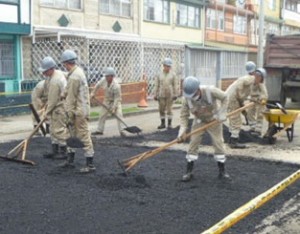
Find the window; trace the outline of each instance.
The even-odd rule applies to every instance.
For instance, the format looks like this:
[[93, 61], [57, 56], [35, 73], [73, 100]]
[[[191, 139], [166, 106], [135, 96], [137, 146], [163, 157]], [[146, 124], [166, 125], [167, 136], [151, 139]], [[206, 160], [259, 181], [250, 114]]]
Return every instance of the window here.
[[82, 0], [41, 0], [41, 5], [46, 6], [50, 6], [59, 8], [72, 9], [82, 9]]
[[0, 78], [3, 77], [13, 77], [14, 75], [14, 64], [15, 60], [14, 53], [14, 46], [12, 42], [10, 42], [0, 41]]
[[165, 0], [145, 0], [144, 3], [144, 19], [157, 22], [168, 23], [170, 22], [170, 5], [169, 1]]
[[247, 34], [247, 22], [246, 17], [242, 16], [234, 15], [234, 33], [243, 34]]
[[225, 12], [216, 10], [210, 9], [208, 9], [207, 12], [207, 23], [206, 27], [212, 29], [217, 29], [221, 31], [225, 30], [224, 29], [224, 13]]
[[181, 4], [177, 4], [177, 21], [176, 19], [177, 25], [192, 27], [200, 28], [200, 12], [199, 8], [191, 6], [189, 6]]
[[300, 5], [299, 1], [295, 0], [291, 0], [289, 1], [285, 1], [285, 9], [296, 12], [300, 13]]
[[100, 12], [103, 13], [115, 15], [120, 16], [130, 17], [131, 15], [131, 0], [100, 0]]
[[268, 5], [269, 9], [274, 10], [272, 11], [276, 10], [276, 0], [269, 0]]

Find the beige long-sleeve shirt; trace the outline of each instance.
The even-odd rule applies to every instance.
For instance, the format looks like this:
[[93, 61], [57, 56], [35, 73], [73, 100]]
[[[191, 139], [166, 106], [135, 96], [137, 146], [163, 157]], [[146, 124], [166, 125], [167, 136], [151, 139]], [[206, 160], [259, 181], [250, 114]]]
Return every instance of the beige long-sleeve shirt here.
[[42, 80], [38, 82], [38, 83], [33, 90], [31, 94], [31, 100], [35, 108], [39, 110], [41, 108], [47, 103], [48, 97], [49, 81], [47, 80]]
[[264, 99], [265, 100], [269, 99], [268, 98], [268, 93], [266, 87], [264, 83], [260, 83], [258, 84], [254, 84], [251, 86], [250, 99], [254, 101], [260, 101]]
[[68, 73], [66, 92], [66, 110], [69, 116], [81, 116], [87, 118], [89, 118], [90, 110], [90, 103], [89, 90], [87, 80], [85, 75], [83, 71], [80, 67], [76, 66]]
[[116, 109], [119, 103], [121, 103], [122, 100], [121, 87], [117, 80], [114, 78], [112, 81], [112, 82], [109, 86], [107, 80], [105, 79], [101, 79], [100, 82], [99, 80], [95, 86], [94, 90], [93, 90], [91, 95], [94, 96], [98, 90], [99, 89], [101, 88], [104, 89], [104, 102], [110, 104], [112, 107], [112, 109]]
[[191, 113], [198, 119], [204, 122], [208, 122], [214, 119], [214, 115], [222, 113], [226, 113], [228, 104], [228, 98], [225, 92], [215, 87], [211, 86], [200, 86], [201, 94], [201, 99], [196, 101], [191, 99], [183, 98], [183, 101], [180, 114], [180, 131], [183, 132], [187, 129], [188, 125], [188, 120]]
[[66, 79], [62, 71], [58, 70], [54, 70], [54, 72], [50, 78], [49, 79], [49, 86], [48, 99], [48, 103], [46, 111], [46, 115], [51, 115], [51, 114], [56, 108], [63, 107], [64, 109], [64, 101], [62, 100], [62, 96], [64, 93], [67, 83]]
[[229, 100], [233, 99], [237, 99], [240, 103], [241, 102], [245, 101], [250, 94], [251, 90], [251, 86], [253, 85], [255, 81], [255, 77], [250, 75], [246, 75], [246, 76], [241, 77], [236, 80], [227, 88], [226, 93], [228, 96]]
[[161, 72], [155, 79], [155, 90], [154, 92], [156, 97], [158, 98], [162, 97], [163, 98], [168, 98], [177, 97], [178, 95], [178, 81], [176, 75], [171, 71], [167, 73], [163, 72]]

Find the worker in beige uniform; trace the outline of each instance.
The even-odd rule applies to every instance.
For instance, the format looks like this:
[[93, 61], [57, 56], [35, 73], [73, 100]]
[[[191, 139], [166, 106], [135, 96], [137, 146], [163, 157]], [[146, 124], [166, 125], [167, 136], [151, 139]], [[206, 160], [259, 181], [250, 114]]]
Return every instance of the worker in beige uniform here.
[[[226, 121], [226, 115], [228, 100], [224, 91], [212, 86], [200, 86], [200, 80], [192, 76], [184, 78], [183, 85], [183, 100], [180, 115], [180, 127], [178, 135], [178, 141], [180, 142], [185, 140], [186, 133], [188, 126], [188, 120], [191, 112], [194, 116], [194, 118], [191, 131], [199, 128], [207, 124], [215, 119], [217, 119], [220, 123], [207, 129], [206, 132], [210, 135], [214, 149], [214, 158], [217, 162], [219, 172], [218, 177], [227, 179], [230, 178], [225, 169], [225, 163], [226, 159], [225, 152], [225, 147], [223, 137], [222, 122]], [[183, 175], [182, 180], [184, 182], [190, 181], [193, 177], [192, 172], [194, 165], [194, 161], [198, 159], [198, 148], [201, 143], [204, 132], [200, 132], [192, 135], [186, 156], [187, 164], [186, 174]]]
[[39, 69], [40, 72], [49, 79], [49, 85], [47, 106], [44, 115], [50, 122], [50, 133], [52, 148], [52, 152], [44, 154], [44, 157], [49, 158], [62, 159], [66, 158], [67, 148], [66, 144], [66, 140], [69, 135], [66, 126], [66, 119], [64, 103], [61, 99], [65, 89], [66, 85], [66, 81], [65, 77], [61, 71], [55, 69], [56, 64], [52, 57], [47, 56], [43, 59], [41, 63], [41, 67]]
[[[46, 79], [38, 82], [34, 89], [32, 90], [31, 97], [31, 101], [33, 106], [40, 118], [42, 118], [47, 102], [48, 96], [48, 79]], [[34, 128], [36, 127], [38, 123], [33, 114], [32, 115], [32, 119]], [[47, 122], [46, 126], [50, 125]], [[40, 134], [39, 132], [36, 133]]]
[[[86, 167], [81, 168], [79, 172], [83, 173], [87, 173], [95, 171], [95, 167], [93, 162], [94, 152], [93, 145], [90, 134], [88, 122], [89, 117], [90, 113], [90, 104], [89, 89], [86, 77], [83, 71], [80, 67], [76, 65], [77, 55], [73, 50], [65, 50], [62, 54], [61, 61], [68, 72], [67, 78], [66, 97], [66, 111], [68, 120], [67, 122], [71, 129], [71, 136], [79, 138], [83, 142], [84, 146], [84, 155], [86, 158]], [[67, 156], [67, 160], [60, 167], [67, 168], [74, 168], [75, 149], [71, 149]]]
[[155, 82], [155, 89], [154, 93], [155, 93], [154, 99], [158, 101], [159, 107], [159, 113], [161, 121], [161, 123], [158, 127], [158, 129], [162, 129], [166, 128], [166, 116], [168, 120], [168, 128], [172, 128], [172, 119], [173, 115], [172, 110], [173, 102], [177, 99], [178, 93], [178, 81], [176, 75], [171, 70], [172, 65], [172, 61], [170, 58], [166, 58], [163, 63], [163, 71], [156, 77]]
[[[247, 115], [250, 128], [250, 133], [253, 135], [257, 136], [261, 136], [262, 132], [263, 122], [263, 111], [265, 110], [265, 106], [267, 102], [268, 97], [268, 93], [266, 88], [265, 83], [260, 83], [256, 84], [253, 84], [251, 87], [250, 97], [250, 101], [255, 102], [255, 105], [247, 111]], [[257, 71], [260, 71], [262, 74], [264, 79], [266, 75], [266, 71], [262, 68], [258, 68]]]
[[[251, 86], [254, 84], [258, 84], [263, 82], [263, 77], [260, 72], [256, 71], [253, 75], [247, 75], [239, 78], [235, 81], [227, 88], [226, 93], [228, 97], [229, 103], [227, 112], [232, 112], [244, 105], [244, 101], [249, 97], [251, 90]], [[236, 114], [229, 117], [229, 130], [231, 134], [229, 142], [229, 146], [232, 148], [238, 148], [242, 149], [246, 147], [244, 144], [239, 143], [239, 134], [242, 126], [242, 122], [241, 113]]]
[[114, 114], [118, 117], [117, 120], [118, 129], [120, 133], [121, 136], [126, 136], [125, 132], [124, 131], [121, 126], [121, 122], [122, 121], [118, 120], [123, 118], [122, 107], [121, 105], [122, 97], [120, 84], [118, 82], [115, 78], [116, 74], [115, 70], [111, 67], [107, 67], [104, 72], [105, 78], [97, 82], [94, 89], [91, 94], [91, 98], [95, 98], [95, 94], [100, 88], [104, 89], [104, 99], [103, 103], [105, 107], [102, 106], [99, 113], [99, 117], [97, 129], [96, 131], [91, 134], [96, 135], [103, 135], [106, 120], [109, 115]]

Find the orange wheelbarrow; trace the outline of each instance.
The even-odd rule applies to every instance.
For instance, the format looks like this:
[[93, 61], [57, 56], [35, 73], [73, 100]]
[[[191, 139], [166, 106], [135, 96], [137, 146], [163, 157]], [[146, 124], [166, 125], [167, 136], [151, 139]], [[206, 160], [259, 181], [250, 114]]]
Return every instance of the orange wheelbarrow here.
[[277, 137], [283, 133], [285, 130], [289, 142], [293, 141], [294, 131], [294, 123], [298, 117], [300, 110], [286, 110], [287, 113], [285, 115], [281, 110], [277, 109], [270, 109], [264, 112], [263, 113], [263, 114], [265, 118], [268, 122], [269, 124], [268, 129], [265, 135], [264, 134], [264, 138], [267, 138], [270, 144], [274, 144], [276, 141]]

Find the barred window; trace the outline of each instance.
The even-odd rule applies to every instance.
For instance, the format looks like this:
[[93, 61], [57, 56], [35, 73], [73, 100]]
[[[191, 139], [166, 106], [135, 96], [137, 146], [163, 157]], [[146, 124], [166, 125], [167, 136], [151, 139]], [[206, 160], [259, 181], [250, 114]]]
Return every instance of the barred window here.
[[178, 25], [190, 27], [194, 27], [199, 28], [200, 26], [200, 11], [198, 7], [189, 6], [182, 4], [177, 4], [177, 21], [176, 19], [177, 25]]
[[100, 13], [115, 15], [120, 16], [131, 17], [131, 0], [101, 0], [99, 1], [100, 7]]
[[41, 5], [45, 6], [49, 6], [53, 7], [69, 9], [82, 9], [82, 0], [41, 0]]
[[166, 0], [145, 0], [144, 3], [144, 20], [146, 20], [164, 23], [170, 23], [170, 2]]
[[0, 78], [5, 78], [9, 77], [9, 78], [14, 76], [14, 65], [15, 59], [14, 50], [14, 46], [13, 42], [4, 41], [0, 41]]

